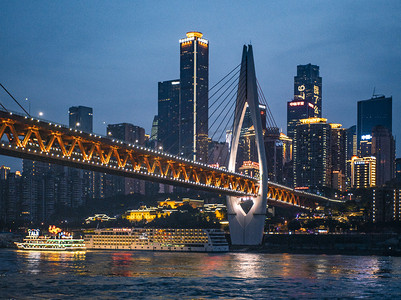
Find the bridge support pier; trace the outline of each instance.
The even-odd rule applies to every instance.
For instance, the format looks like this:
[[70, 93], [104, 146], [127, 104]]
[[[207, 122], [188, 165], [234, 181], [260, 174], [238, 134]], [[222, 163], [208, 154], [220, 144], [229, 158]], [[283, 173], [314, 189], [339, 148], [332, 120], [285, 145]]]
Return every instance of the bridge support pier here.
[[253, 125], [255, 130], [255, 139], [258, 152], [259, 170], [259, 189], [254, 197], [245, 197], [227, 196], [227, 202], [228, 216], [230, 231], [231, 241], [233, 245], [258, 245], [262, 243], [266, 212], [268, 187], [267, 182], [267, 163], [264, 145], [263, 131], [260, 113], [252, 45], [248, 45], [243, 47], [243, 52], [239, 80], [234, 122], [233, 127], [233, 134], [230, 152], [229, 171], [235, 171], [237, 155], [238, 145], [246, 109], [249, 107]]

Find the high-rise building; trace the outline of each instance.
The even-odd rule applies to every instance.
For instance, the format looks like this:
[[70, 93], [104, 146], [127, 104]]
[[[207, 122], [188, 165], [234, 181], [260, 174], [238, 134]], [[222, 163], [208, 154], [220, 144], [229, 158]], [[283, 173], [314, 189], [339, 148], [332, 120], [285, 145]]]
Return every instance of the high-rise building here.
[[358, 101], [357, 108], [357, 140], [358, 148], [360, 148], [360, 143], [363, 137], [371, 136], [373, 128], [380, 125], [386, 127], [392, 134], [392, 97], [377, 96], [367, 100]]
[[302, 101], [296, 100], [292, 100], [287, 103], [287, 134], [289, 138], [294, 139], [294, 132], [296, 127], [300, 122], [301, 119], [305, 119], [310, 118], [315, 116], [314, 109], [314, 105], [310, 102], [304, 100]]
[[304, 101], [313, 104], [314, 108], [314, 113], [313, 117], [322, 118], [322, 79], [319, 75], [319, 66], [310, 64], [305, 65], [297, 65], [297, 76], [294, 77], [294, 101]]
[[110, 138], [114, 138], [128, 143], [132, 143], [140, 145], [144, 145], [145, 141], [145, 132], [144, 128], [128, 123], [121, 123], [117, 124], [109, 124], [107, 127], [107, 134]]
[[342, 124], [337, 124], [331, 123], [331, 133], [330, 148], [331, 150], [330, 155], [331, 165], [330, 163], [331, 175], [331, 187], [336, 190], [345, 191], [346, 187], [345, 183], [346, 181], [346, 168], [347, 144], [346, 129], [341, 128]]
[[347, 188], [351, 188], [352, 184], [351, 183], [351, 160], [353, 156], [357, 156], [358, 154], [357, 140], [356, 129], [356, 125], [353, 125], [346, 130], [347, 146], [347, 151], [346, 172], [346, 186]]
[[327, 119], [321, 118], [300, 119], [300, 124], [297, 125], [295, 131], [293, 145], [293, 157], [294, 161], [293, 165], [294, 171], [294, 186], [297, 188], [319, 188], [325, 186], [330, 186], [330, 151], [331, 129], [330, 124], [326, 123]]
[[74, 106], [69, 108], [69, 127], [91, 133], [93, 130], [93, 110], [91, 107], [79, 106]]
[[179, 120], [180, 86], [180, 80], [171, 80], [171, 81], [158, 82], [158, 140], [162, 145], [165, 152], [177, 155], [179, 152], [179, 127], [180, 123]]
[[272, 181], [278, 183], [283, 183], [283, 166], [284, 158], [283, 143], [280, 139], [280, 134], [279, 129], [275, 127], [276, 128], [268, 128], [265, 130], [264, 141], [266, 156], [268, 173], [268, 177], [269, 181]]
[[346, 130], [347, 142], [347, 160], [351, 160], [352, 157], [358, 155], [357, 152], [358, 147], [357, 146], [357, 140], [356, 129], [356, 125], [353, 125]]
[[209, 41], [203, 38], [203, 34], [199, 32], [188, 32], [185, 38], [180, 40], [180, 86], [179, 127], [179, 154], [182, 156], [206, 163], [207, 163], [208, 147], [208, 93], [209, 61]]
[[377, 188], [373, 189], [372, 214], [372, 222], [384, 222], [401, 221], [401, 189], [389, 188]]
[[362, 188], [376, 187], [376, 158], [372, 156], [373, 157], [362, 157], [364, 158], [353, 157], [351, 161], [351, 175], [352, 175], [351, 179], [352, 187], [357, 189]]
[[376, 173], [377, 179], [376, 184], [378, 187], [382, 186], [395, 177], [395, 142], [393, 137], [388, 128], [381, 126], [375, 126], [372, 131], [372, 155], [376, 157]]

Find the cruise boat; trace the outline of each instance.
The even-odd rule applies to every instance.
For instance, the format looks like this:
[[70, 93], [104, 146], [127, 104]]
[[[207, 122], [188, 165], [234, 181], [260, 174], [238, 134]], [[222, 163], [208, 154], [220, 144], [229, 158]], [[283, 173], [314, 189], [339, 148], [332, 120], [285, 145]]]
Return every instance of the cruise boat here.
[[95, 229], [93, 232], [85, 234], [84, 240], [87, 249], [113, 249], [160, 251], [174, 251], [197, 252], [227, 252], [229, 247], [223, 231], [216, 229], [179, 229], [123, 228], [112, 228], [108, 229]]
[[60, 232], [58, 235], [52, 236], [43, 236], [39, 235], [40, 230], [34, 229], [28, 229], [28, 236], [24, 238], [23, 242], [15, 242], [18, 249], [23, 250], [48, 251], [82, 251], [86, 250], [85, 244], [83, 239], [73, 239], [73, 237], [67, 233]]

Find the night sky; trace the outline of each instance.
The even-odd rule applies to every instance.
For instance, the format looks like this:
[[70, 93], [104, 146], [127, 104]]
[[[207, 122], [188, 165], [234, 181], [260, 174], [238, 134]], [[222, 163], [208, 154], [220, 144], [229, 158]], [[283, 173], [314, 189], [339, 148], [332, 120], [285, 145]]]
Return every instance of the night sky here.
[[[393, 97], [393, 133], [396, 138], [401, 137], [401, 127], [397, 118], [401, 108], [401, 1], [24, 1], [12, 1], [0, 0], [0, 81], [28, 109], [27, 97], [31, 105], [31, 114], [35, 116], [41, 111], [45, 119], [68, 125], [68, 107], [80, 105], [94, 107], [94, 132], [105, 134], [106, 124], [126, 122], [141, 126], [149, 133], [154, 115], [157, 114], [157, 82], [179, 78], [179, 39], [184, 38], [187, 31], [201, 31], [210, 42], [209, 85], [213, 85], [240, 63], [242, 46], [249, 43], [253, 45], [257, 76], [278, 125], [286, 132], [286, 102], [293, 98], [293, 84], [297, 65], [310, 63], [320, 65], [320, 75], [323, 79], [323, 115], [330, 122], [341, 123], [345, 127], [355, 125], [357, 101], [369, 99], [373, 92]], [[13, 171], [21, 169], [21, 161], [0, 156], [0, 164], [11, 166]], [[8, 109], [20, 111], [7, 95], [1, 90], [0, 100]], [[401, 144], [398, 140], [397, 153], [401, 151]]]

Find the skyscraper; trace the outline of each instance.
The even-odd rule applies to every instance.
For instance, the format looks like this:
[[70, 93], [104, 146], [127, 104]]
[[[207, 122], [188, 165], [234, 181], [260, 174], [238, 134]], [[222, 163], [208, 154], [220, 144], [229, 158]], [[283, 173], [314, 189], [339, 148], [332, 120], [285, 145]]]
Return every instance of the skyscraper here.
[[346, 129], [342, 128], [342, 124], [337, 124], [331, 123], [330, 126], [331, 126], [330, 155], [331, 165], [330, 163], [331, 175], [331, 187], [337, 190], [345, 191], [346, 185], [345, 186], [346, 177], [347, 137], [346, 135], [347, 133]]
[[164, 151], [175, 155], [179, 153], [179, 116], [180, 84], [180, 80], [171, 80], [171, 81], [158, 82], [158, 140], [162, 145]]
[[179, 120], [180, 124], [179, 141], [179, 154], [185, 157], [202, 162], [207, 163], [208, 147], [208, 85], [209, 45], [209, 41], [203, 38], [203, 34], [199, 32], [188, 32], [185, 38], [180, 40], [180, 81], [181, 89], [180, 93]]
[[79, 106], [75, 107], [75, 106], [69, 108], [69, 127], [91, 133], [93, 130], [93, 110], [91, 107]]
[[315, 116], [314, 109], [315, 106], [310, 102], [303, 100], [302, 101], [296, 100], [292, 100], [287, 103], [287, 135], [292, 139], [294, 139], [294, 132], [297, 124], [299, 124], [300, 120], [310, 118]]
[[357, 140], [358, 150], [360, 147], [360, 143], [363, 138], [367, 136], [371, 136], [372, 134], [373, 127], [380, 125], [386, 127], [392, 134], [392, 97], [377, 96], [367, 100], [358, 101], [357, 108]]
[[294, 142], [293, 143], [294, 173], [294, 186], [304, 188], [317, 188], [325, 186], [330, 186], [330, 153], [331, 125], [326, 123], [327, 119], [319, 118], [310, 118], [306, 119], [300, 120], [300, 124], [296, 126]]
[[322, 118], [322, 79], [319, 75], [319, 66], [310, 64], [304, 65], [297, 65], [297, 76], [294, 77], [294, 101], [305, 101], [314, 105], [314, 113], [313, 117]]
[[388, 128], [381, 126], [375, 126], [372, 131], [372, 155], [376, 157], [376, 174], [377, 178], [376, 183], [377, 186], [383, 186], [387, 182], [391, 180], [395, 177], [395, 144], [394, 139]]

